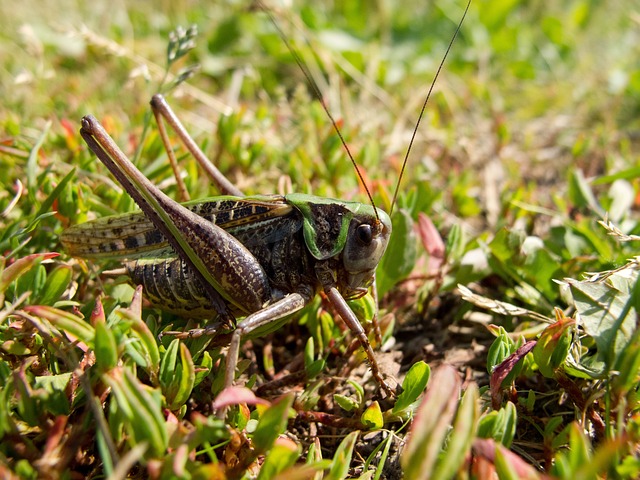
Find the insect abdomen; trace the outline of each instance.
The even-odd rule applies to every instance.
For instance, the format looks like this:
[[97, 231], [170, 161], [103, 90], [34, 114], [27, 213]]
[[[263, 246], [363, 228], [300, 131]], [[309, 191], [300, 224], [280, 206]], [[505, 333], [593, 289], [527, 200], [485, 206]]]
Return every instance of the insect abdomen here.
[[215, 314], [210, 307], [211, 303], [208, 299], [205, 290], [200, 281], [191, 271], [187, 264], [179, 258], [156, 258], [142, 259], [126, 262], [125, 266], [131, 279], [134, 284], [143, 286], [145, 294], [152, 304], [177, 314], [184, 314], [199, 318], [214, 318]]

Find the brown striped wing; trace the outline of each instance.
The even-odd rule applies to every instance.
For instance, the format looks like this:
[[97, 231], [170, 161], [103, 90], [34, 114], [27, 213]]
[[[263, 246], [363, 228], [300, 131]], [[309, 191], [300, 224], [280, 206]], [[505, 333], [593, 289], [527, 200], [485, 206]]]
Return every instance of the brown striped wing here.
[[[131, 259], [156, 256], [161, 257], [174, 256], [166, 239], [142, 212], [138, 212], [102, 218], [71, 227], [61, 234], [61, 241], [66, 251], [72, 256], [87, 258], [122, 259]], [[297, 216], [295, 210], [281, 195], [266, 196], [238, 197], [226, 196], [190, 202], [183, 204], [190, 210], [226, 230], [246, 245], [282, 238], [290, 233], [290, 228], [280, 229], [282, 223], [291, 224], [291, 216]]]

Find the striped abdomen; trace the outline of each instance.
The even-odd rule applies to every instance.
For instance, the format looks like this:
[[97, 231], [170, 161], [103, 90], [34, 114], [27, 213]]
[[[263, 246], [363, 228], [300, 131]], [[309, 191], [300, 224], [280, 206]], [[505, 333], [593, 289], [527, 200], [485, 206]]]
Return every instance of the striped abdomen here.
[[[277, 300], [288, 293], [297, 292], [307, 294], [310, 298], [315, 291], [314, 283], [313, 259], [306, 249], [302, 232], [302, 221], [296, 214], [280, 219], [277, 236], [273, 233], [276, 226], [269, 222], [261, 226], [257, 222], [250, 235], [246, 231], [241, 235], [246, 241], [245, 245], [261, 265], [267, 275], [271, 289], [271, 301]], [[191, 269], [179, 258], [172, 255], [165, 258], [143, 258], [125, 263], [129, 276], [134, 284], [143, 286], [146, 296], [155, 306], [174, 313], [187, 315], [197, 318], [213, 318], [216, 314], [212, 309], [200, 279], [191, 273]], [[234, 314], [240, 314], [229, 305]], [[283, 236], [283, 231], [289, 234]]]

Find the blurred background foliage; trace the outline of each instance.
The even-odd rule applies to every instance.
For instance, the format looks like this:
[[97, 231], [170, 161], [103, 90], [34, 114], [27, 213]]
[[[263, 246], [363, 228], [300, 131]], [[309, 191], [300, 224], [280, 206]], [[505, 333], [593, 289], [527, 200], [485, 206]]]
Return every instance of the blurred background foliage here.
[[[606, 310], [607, 326], [616, 325], [636, 304], [635, 273], [609, 290], [568, 282], [559, 287], [556, 280], [616, 268], [637, 254], [632, 243], [620, 243], [596, 222], [607, 217], [627, 235], [640, 235], [637, 219], [640, 164], [640, 4], [636, 1], [555, 1], [475, 0], [436, 86], [418, 135], [401, 189], [394, 242], [379, 273], [385, 311], [424, 323], [420, 334], [397, 332], [404, 373], [419, 356], [452, 362], [483, 384], [508, 355], [522, 355], [522, 363], [504, 383], [524, 378], [505, 400], [496, 387], [483, 400], [494, 409], [484, 417], [476, 434], [515, 448], [526, 460], [563, 478], [606, 470], [631, 479], [640, 469], [632, 454], [636, 440], [637, 339], [632, 326], [615, 340], [598, 329], [598, 314], [577, 329], [571, 316], [597, 306], [601, 294], [630, 306]], [[42, 379], [50, 373], [68, 376], [68, 370], [49, 350], [44, 362], [29, 363], [46, 341], [16, 334], [20, 322], [6, 323], [24, 302], [24, 314], [50, 316], [99, 351], [100, 385], [107, 384], [120, 399], [138, 398], [162, 433], [130, 432], [135, 441], [149, 435], [159, 456], [169, 441], [160, 405], [184, 410], [191, 390], [171, 376], [179, 354], [185, 372], [208, 371], [216, 359], [174, 344], [157, 346], [139, 311], [112, 317], [115, 304], [133, 294], [129, 287], [108, 285], [105, 307], [112, 331], [103, 327], [104, 317], [90, 313], [102, 284], [92, 269], [34, 254], [61, 250], [58, 237], [64, 227], [95, 217], [134, 209], [134, 205], [87, 152], [78, 135], [79, 119], [88, 112], [98, 117], [149, 178], [175, 196], [175, 185], [155, 129], [148, 129], [150, 96], [178, 79], [189, 79], [170, 92], [171, 102], [192, 134], [232, 180], [247, 193], [308, 192], [348, 199], [365, 199], [352, 168], [298, 67], [268, 17], [247, 2], [139, 1], [0, 1], [0, 253], [13, 268], [1, 278], [3, 353], [0, 375], [35, 398], [0, 415], [0, 431], [10, 431], [10, 417], [46, 433], [43, 411], [56, 416], [70, 408], [69, 399]], [[458, 1], [343, 0], [322, 2], [285, 1], [268, 3], [288, 39], [295, 44], [351, 146], [378, 205], [387, 209], [423, 98], [465, 7]], [[166, 74], [166, 40], [177, 25], [198, 27], [195, 48]], [[147, 354], [149, 382], [163, 391], [164, 401], [128, 374], [116, 375], [114, 367], [125, 348], [139, 366]], [[485, 295], [472, 303], [491, 312], [489, 319], [476, 311], [468, 315], [477, 322], [466, 339], [463, 317], [472, 307], [451, 294], [460, 282]], [[192, 199], [216, 193], [190, 158], [180, 159]], [[189, 447], [222, 441], [226, 431], [219, 424], [193, 421], [200, 436]], [[261, 417], [264, 425], [283, 424], [293, 398], [287, 396]], [[90, 327], [54, 313], [42, 306], [71, 309], [75, 305], [92, 321]], [[426, 354], [424, 332], [457, 331]], [[590, 431], [595, 444], [605, 438], [629, 444], [627, 451], [608, 442], [592, 457], [585, 431]], [[476, 388], [469, 389], [460, 406], [475, 423]], [[127, 412], [110, 412], [113, 431], [132, 421]], [[528, 310], [529, 324], [491, 298]], [[446, 262], [430, 268], [438, 241], [446, 251]], [[352, 451], [356, 437], [349, 435], [330, 452]], [[544, 330], [529, 358], [519, 348]], [[126, 335], [132, 335], [149, 350], [133, 353]], [[564, 392], [570, 392], [575, 414], [563, 412]], [[440, 396], [457, 400], [459, 384]], [[261, 439], [265, 450], [272, 448], [276, 435]], [[334, 461], [331, 471], [341, 472], [349, 463]], [[551, 331], [535, 314], [557, 322]], [[376, 409], [365, 418], [379, 427]], [[441, 445], [424, 441], [423, 448], [439, 451]], [[610, 391], [603, 380], [618, 375]], [[421, 340], [412, 351], [407, 335]], [[425, 455], [415, 440], [410, 451]], [[316, 362], [312, 343], [309, 364]], [[516, 408], [521, 421], [515, 431]], [[418, 238], [425, 248], [415, 251]]]

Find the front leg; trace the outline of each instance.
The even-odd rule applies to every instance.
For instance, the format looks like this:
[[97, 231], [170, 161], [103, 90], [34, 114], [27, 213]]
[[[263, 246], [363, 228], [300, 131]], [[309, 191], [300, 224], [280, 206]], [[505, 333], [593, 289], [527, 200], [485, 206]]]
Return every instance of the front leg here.
[[376, 358], [368, 338], [360, 322], [345, 300], [335, 287], [325, 288], [325, 292], [332, 305], [351, 331], [357, 338], [360, 344], [367, 356], [372, 374], [374, 379], [387, 395], [391, 397], [395, 396], [394, 392], [384, 379], [379, 368]]

